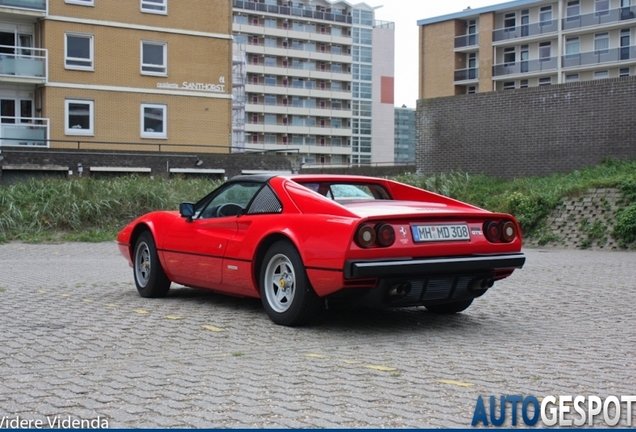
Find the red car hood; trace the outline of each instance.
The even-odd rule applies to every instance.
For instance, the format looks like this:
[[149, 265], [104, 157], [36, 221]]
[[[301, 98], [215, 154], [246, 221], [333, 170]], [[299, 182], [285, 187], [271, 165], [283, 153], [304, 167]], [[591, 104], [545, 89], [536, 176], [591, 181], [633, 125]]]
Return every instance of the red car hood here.
[[447, 215], [451, 214], [462, 215], [479, 213], [480, 211], [484, 213], [489, 213], [488, 211], [479, 209], [468, 209], [464, 206], [455, 206], [451, 204], [431, 203], [427, 203], [412, 201], [376, 201], [371, 201], [347, 203], [343, 203], [345, 208], [351, 212], [362, 218], [386, 217], [397, 216], [422, 217], [423, 215], [440, 214]]

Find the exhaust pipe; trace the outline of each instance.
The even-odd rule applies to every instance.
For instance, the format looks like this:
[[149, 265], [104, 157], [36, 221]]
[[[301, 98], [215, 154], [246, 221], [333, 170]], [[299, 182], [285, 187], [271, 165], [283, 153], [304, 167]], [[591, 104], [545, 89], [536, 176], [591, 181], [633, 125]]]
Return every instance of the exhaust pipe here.
[[390, 300], [395, 300], [407, 296], [411, 291], [412, 286], [410, 282], [405, 282], [397, 284], [390, 287], [388, 294]]

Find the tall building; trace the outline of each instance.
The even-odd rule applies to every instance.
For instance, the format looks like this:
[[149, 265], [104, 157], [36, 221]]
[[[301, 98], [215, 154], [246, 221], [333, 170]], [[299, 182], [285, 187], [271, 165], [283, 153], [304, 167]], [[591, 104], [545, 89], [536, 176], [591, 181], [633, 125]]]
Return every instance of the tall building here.
[[[325, 164], [336, 166], [371, 162], [393, 154], [392, 123], [389, 132], [384, 128], [387, 109], [391, 111], [390, 122], [393, 118], [393, 24], [375, 21], [373, 8], [363, 3], [352, 5], [346, 1], [308, 0], [297, 1], [271, 0], [252, 1], [233, 0], [233, 29], [236, 42], [246, 44], [247, 70], [245, 117], [245, 149], [293, 154], [297, 154], [306, 166]], [[376, 116], [382, 120], [375, 124]]]
[[415, 147], [416, 133], [415, 110], [404, 105], [400, 108], [396, 106], [395, 111], [394, 156], [395, 164], [415, 164]]
[[419, 98], [424, 99], [461, 94], [502, 90], [633, 75], [636, 71], [636, 46], [631, 42], [636, 35], [636, 7], [631, 5], [631, 0], [518, 0], [418, 21], [420, 36], [420, 73]]
[[189, 0], [187, 4], [173, 0], [0, 0], [0, 103], [1, 111], [0, 146], [40, 146], [58, 149], [95, 149], [104, 150], [229, 152], [232, 129], [232, 44], [230, 3], [210, 0]]

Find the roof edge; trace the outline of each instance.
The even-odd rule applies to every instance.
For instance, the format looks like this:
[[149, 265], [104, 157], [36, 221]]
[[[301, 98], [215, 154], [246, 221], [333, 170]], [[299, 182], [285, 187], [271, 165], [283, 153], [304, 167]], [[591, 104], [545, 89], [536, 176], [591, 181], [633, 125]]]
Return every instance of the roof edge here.
[[534, 4], [539, 4], [545, 2], [545, 0], [515, 0], [503, 3], [472, 9], [467, 9], [459, 12], [418, 20], [416, 25], [421, 26], [458, 19], [464, 19], [478, 16], [484, 13], [493, 12], [508, 9], [513, 9], [524, 6]]

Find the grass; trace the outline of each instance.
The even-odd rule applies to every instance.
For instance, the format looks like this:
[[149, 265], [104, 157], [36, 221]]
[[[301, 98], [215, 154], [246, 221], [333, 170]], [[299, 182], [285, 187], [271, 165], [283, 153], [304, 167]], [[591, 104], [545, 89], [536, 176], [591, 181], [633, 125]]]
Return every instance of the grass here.
[[[34, 180], [16, 185], [0, 187], [0, 243], [15, 240], [28, 242], [75, 241], [100, 241], [113, 240], [120, 229], [134, 218], [149, 211], [161, 209], [177, 209], [180, 202], [197, 200], [216, 187], [218, 182], [199, 179], [173, 179], [138, 177], [123, 177], [104, 180], [83, 179], [67, 180]], [[620, 161], [609, 159], [595, 167], [543, 177], [521, 178], [508, 181], [502, 179], [456, 172], [431, 176], [420, 176], [411, 173], [398, 176], [397, 180], [452, 197], [492, 211], [510, 213], [518, 219], [526, 237], [538, 239], [539, 244], [556, 240], [545, 228], [545, 218], [567, 197], [575, 197], [591, 188], [617, 187], [622, 191], [623, 199], [615, 216], [616, 222], [613, 233], [603, 233], [604, 227], [594, 223], [584, 227], [591, 239], [602, 239], [604, 235], [611, 235], [624, 245], [636, 240], [636, 160]]]
[[196, 180], [131, 177], [122, 177], [106, 180], [81, 179], [71, 180], [59, 179], [34, 180], [6, 187], [0, 187], [0, 242], [15, 240], [30, 242], [55, 241], [96, 241], [113, 240], [116, 234], [124, 225], [143, 213], [159, 209], [177, 209], [180, 202], [197, 200], [216, 187], [220, 183], [207, 180]]

